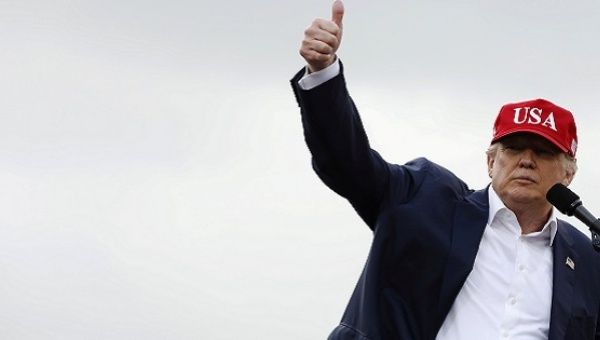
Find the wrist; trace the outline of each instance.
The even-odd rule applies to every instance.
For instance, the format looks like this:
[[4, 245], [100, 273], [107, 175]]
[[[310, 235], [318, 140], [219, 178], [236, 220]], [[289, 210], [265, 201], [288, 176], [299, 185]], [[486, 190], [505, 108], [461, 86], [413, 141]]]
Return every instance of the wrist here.
[[333, 64], [337, 59], [337, 56], [334, 54], [329, 60], [323, 63], [318, 65], [314, 65], [308, 64], [307, 67], [308, 74], [315, 73], [327, 68]]

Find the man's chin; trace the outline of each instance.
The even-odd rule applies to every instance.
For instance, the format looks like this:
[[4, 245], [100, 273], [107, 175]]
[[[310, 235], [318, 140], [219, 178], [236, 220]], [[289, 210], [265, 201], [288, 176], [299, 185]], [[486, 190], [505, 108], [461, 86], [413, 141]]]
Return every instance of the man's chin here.
[[515, 203], [521, 204], [525, 204], [525, 205], [537, 202], [541, 199], [545, 200], [545, 198], [539, 194], [540, 193], [535, 191], [529, 190], [518, 190], [516, 191], [511, 193], [508, 197], [509, 200]]
[[541, 195], [540, 195], [539, 191], [524, 187], [520, 186], [513, 189], [508, 192], [506, 196], [506, 199], [515, 203], [522, 204], [528, 204], [533, 203], [541, 199], [546, 199]]

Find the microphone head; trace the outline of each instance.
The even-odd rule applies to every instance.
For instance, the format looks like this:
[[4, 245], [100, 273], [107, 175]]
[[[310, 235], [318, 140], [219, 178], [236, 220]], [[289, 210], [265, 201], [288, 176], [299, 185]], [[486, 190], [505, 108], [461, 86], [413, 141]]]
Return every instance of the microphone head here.
[[575, 210], [581, 203], [580, 197], [561, 183], [557, 183], [549, 189], [546, 195], [547, 200], [560, 211], [560, 212], [569, 216], [572, 216]]

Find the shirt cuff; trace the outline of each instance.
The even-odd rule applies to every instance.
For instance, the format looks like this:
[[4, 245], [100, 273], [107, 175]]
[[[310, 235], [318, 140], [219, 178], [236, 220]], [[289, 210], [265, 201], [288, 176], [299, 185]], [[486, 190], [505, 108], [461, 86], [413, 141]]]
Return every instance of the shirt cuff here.
[[308, 74], [308, 67], [305, 68], [305, 74], [298, 82], [299, 87], [303, 90], [310, 90], [322, 84], [338, 75], [340, 72], [339, 58], [337, 58], [332, 64], [325, 68], [319, 71]]

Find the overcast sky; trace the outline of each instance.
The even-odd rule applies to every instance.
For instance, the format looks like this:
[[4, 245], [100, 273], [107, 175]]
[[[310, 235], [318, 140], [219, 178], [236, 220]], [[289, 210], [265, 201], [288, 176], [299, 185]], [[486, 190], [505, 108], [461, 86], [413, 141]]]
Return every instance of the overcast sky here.
[[[304, 30], [315, 17], [330, 18], [330, 1], [73, 1], [0, 1], [0, 189], [0, 339], [323, 339], [338, 322], [367, 256], [372, 235], [347, 203], [326, 188], [313, 173], [289, 79], [304, 65], [298, 51]], [[402, 163], [422, 155], [452, 170], [475, 189], [487, 186], [485, 155], [496, 113], [503, 103], [543, 97], [573, 111], [579, 126], [579, 171], [572, 186], [592, 211], [600, 214], [598, 167], [600, 91], [600, 3], [596, 1], [415, 1], [373, 2], [347, 0], [345, 30], [339, 55], [345, 65], [349, 89], [359, 108], [373, 145], [389, 162]]]

